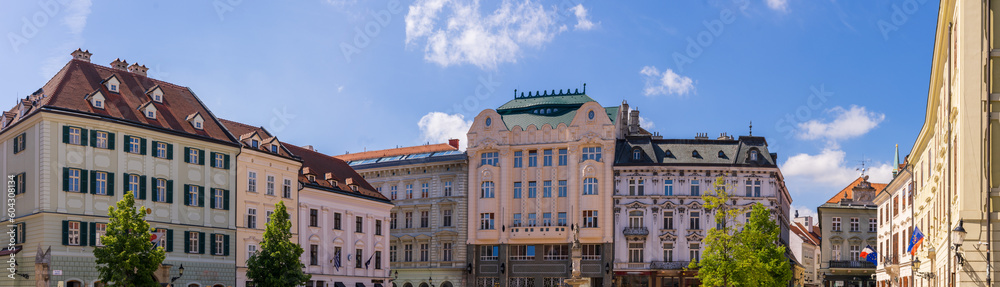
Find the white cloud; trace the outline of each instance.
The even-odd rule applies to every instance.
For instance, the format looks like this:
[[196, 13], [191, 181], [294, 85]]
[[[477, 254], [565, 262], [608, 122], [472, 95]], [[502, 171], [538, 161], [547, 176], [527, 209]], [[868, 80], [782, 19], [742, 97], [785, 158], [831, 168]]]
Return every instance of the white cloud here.
[[49, 52], [50, 56], [42, 60], [42, 64], [39, 69], [42, 77], [46, 79], [50, 78], [63, 68], [70, 57], [65, 51], [72, 51], [78, 48], [82, 48], [84, 41], [82, 37], [82, 33], [86, 26], [91, 9], [92, 4], [91, 0], [77, 0], [73, 1], [57, 1], [63, 5], [58, 15], [64, 15], [61, 21], [67, 28], [72, 37], [68, 37], [65, 42], [50, 47]]
[[87, 19], [91, 11], [92, 2], [89, 0], [76, 0], [68, 3], [66, 9], [67, 14], [63, 21], [65, 25], [69, 28], [71, 33], [75, 35], [80, 35], [84, 29], [87, 23]]
[[574, 27], [575, 30], [581, 30], [585, 31], [590, 30], [594, 28], [601, 23], [594, 24], [588, 17], [588, 12], [582, 4], [578, 4], [578, 5], [571, 8], [578, 21], [578, 22]]
[[640, 116], [639, 118], [640, 126], [648, 131], [649, 131], [655, 128], [655, 123], [652, 121], [646, 118]]
[[676, 74], [671, 68], [661, 73], [656, 67], [650, 66], [646, 66], [641, 69], [640, 73], [645, 77], [645, 86], [643, 91], [646, 96], [665, 95], [673, 95], [684, 96], [694, 91], [694, 81], [690, 78]]
[[818, 225], [818, 217], [816, 212], [814, 208], [803, 206], [795, 206], [793, 205], [790, 211], [789, 217], [794, 218], [795, 216], [795, 212], [798, 211], [799, 213], [799, 217], [807, 217], [812, 216], [814, 221], [814, 225]]
[[465, 120], [463, 115], [459, 114], [448, 114], [440, 112], [430, 112], [422, 117], [418, 123], [419, 128], [421, 132], [421, 141], [432, 143], [447, 143], [449, 139], [460, 139], [461, 149], [464, 150], [467, 143], [467, 134], [473, 122], [470, 120]]
[[848, 110], [838, 106], [826, 111], [826, 112], [835, 115], [835, 119], [829, 122], [822, 122], [818, 120], [812, 120], [798, 124], [799, 132], [798, 137], [802, 139], [817, 139], [824, 138], [833, 142], [840, 140], [847, 139], [863, 135], [873, 129], [885, 119], [885, 115], [879, 113], [867, 111], [865, 107], [860, 107], [853, 104]]
[[788, 12], [788, 5], [787, 0], [766, 0], [766, 4], [770, 9], [782, 12]]
[[[825, 149], [819, 154], [813, 155], [802, 153], [789, 157], [780, 168], [785, 178], [806, 182], [835, 186], [841, 188], [859, 177], [862, 172], [853, 164], [849, 164], [846, 159], [846, 154], [843, 150]], [[870, 164], [866, 168], [871, 182], [887, 183], [891, 178], [891, 164], [882, 163], [874, 166]]]
[[523, 47], [541, 48], [558, 34], [565, 29], [565, 25], [559, 25], [556, 21], [556, 10], [547, 10], [540, 4], [531, 0], [518, 1], [510, 0], [502, 0], [497, 9], [483, 14], [479, 1], [457, 0], [418, 0], [409, 7], [409, 11], [405, 18], [406, 45], [417, 45], [419, 40], [424, 40], [424, 60], [443, 66], [466, 64], [472, 64], [484, 69], [492, 69], [502, 63], [515, 62], [520, 57]]
[[339, 85], [337, 88], [337, 92], [339, 93], [343, 91], [344, 87], [343, 85]]

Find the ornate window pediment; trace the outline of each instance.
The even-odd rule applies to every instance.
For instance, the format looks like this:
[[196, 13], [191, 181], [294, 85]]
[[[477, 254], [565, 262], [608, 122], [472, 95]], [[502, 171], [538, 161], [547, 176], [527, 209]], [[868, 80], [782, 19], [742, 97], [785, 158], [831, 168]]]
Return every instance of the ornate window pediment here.
[[686, 236], [686, 239], [690, 242], [700, 242], [703, 238], [704, 240], [704, 236], [698, 232], [692, 232]]
[[674, 234], [670, 232], [665, 232], [661, 234], [660, 233], [659, 237], [661, 241], [668, 242], [675, 242], [677, 238], [678, 237]]

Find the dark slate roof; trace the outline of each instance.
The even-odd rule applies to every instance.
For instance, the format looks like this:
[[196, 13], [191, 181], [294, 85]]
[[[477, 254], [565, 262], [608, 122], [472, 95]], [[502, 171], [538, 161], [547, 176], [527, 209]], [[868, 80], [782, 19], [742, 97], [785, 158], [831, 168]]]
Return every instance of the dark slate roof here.
[[[704, 139], [655, 139], [649, 136], [635, 136], [617, 140], [615, 156], [615, 165], [619, 166], [642, 165], [700, 165], [777, 167], [776, 162], [777, 155], [768, 152], [766, 140], [762, 137], [748, 136], [741, 136], [737, 139], [732, 140]], [[639, 160], [633, 160], [633, 149], [640, 149], [643, 157]], [[751, 161], [749, 155], [751, 150], [757, 150], [759, 155], [756, 161]], [[698, 152], [698, 157], [694, 156], [694, 151]]]
[[[297, 146], [292, 144], [284, 143], [283, 146], [287, 148], [293, 154], [300, 157], [303, 161], [303, 169], [300, 173], [299, 177], [299, 181], [307, 185], [313, 185], [338, 191], [344, 193], [373, 199], [386, 202], [390, 202], [385, 196], [378, 192], [360, 175], [344, 161], [313, 150]], [[336, 187], [327, 181], [325, 175], [329, 172], [337, 182]], [[348, 177], [359, 187], [358, 191], [351, 190], [347, 183]], [[310, 181], [304, 172], [307, 170], [315, 176], [316, 181]]]
[[[595, 101], [584, 93], [555, 93], [554, 90], [552, 95], [518, 97], [497, 108], [497, 113], [501, 114], [501, 119], [508, 130], [516, 126], [523, 128], [533, 125], [539, 128], [548, 123], [553, 129], [561, 123], [568, 125], [576, 115], [577, 110], [585, 103]], [[614, 123], [617, 117], [619, 107], [605, 107], [608, 118]]]

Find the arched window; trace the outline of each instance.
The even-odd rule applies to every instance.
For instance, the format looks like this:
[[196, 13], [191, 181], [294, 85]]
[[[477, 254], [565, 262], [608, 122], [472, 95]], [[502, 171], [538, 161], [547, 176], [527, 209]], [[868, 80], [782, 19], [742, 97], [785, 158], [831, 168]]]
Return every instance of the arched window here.
[[726, 156], [724, 152], [720, 150], [718, 153], [718, 157], [721, 158], [725, 158]]
[[642, 156], [642, 153], [640, 149], [637, 148], [633, 150], [633, 160], [640, 160]]
[[453, 287], [452, 283], [448, 281], [446, 281], [439, 286], [441, 287]]
[[701, 157], [698, 151], [697, 150], [693, 150], [695, 151], [692, 151], [692, 157], [700, 158]]
[[402, 286], [405, 287], [413, 287], [411, 283], [406, 283]]
[[67, 287], [81, 287], [84, 285], [79, 281], [71, 280], [73, 281], [68, 281], [66, 284]]
[[751, 150], [750, 153], [749, 157], [751, 161], [756, 161], [758, 158], [758, 151], [756, 150]]
[[418, 286], [423, 287], [428, 287], [430, 286], [426, 283], [422, 283]]

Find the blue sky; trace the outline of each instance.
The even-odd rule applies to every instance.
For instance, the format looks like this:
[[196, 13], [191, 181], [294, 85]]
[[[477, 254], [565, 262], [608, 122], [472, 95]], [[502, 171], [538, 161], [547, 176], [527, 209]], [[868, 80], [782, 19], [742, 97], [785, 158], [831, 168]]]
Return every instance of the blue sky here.
[[438, 142], [464, 135], [469, 120], [483, 109], [497, 107], [512, 98], [514, 88], [523, 91], [578, 89], [586, 82], [588, 94], [607, 107], [626, 101], [640, 110], [645, 125], [669, 138], [691, 138], [697, 133], [745, 135], [752, 120], [754, 135], [766, 136], [773, 152], [777, 152], [795, 208], [811, 211], [856, 177], [861, 158], [867, 158], [875, 181], [887, 182], [895, 143], [906, 156], [919, 130], [924, 114], [937, 9], [937, 1], [903, 0], [849, 1], [758, 0], [679, 1], [417, 0], [322, 0], [279, 3], [233, 0], [197, 1], [101, 1], [45, 0], [41, 1], [6, 1], [0, 4], [0, 29], [7, 41], [0, 48], [0, 100], [13, 107], [16, 99], [37, 90], [70, 59], [69, 53], [78, 47], [90, 50], [94, 62], [105, 65], [118, 58], [148, 66], [150, 76], [192, 88], [217, 116], [266, 127], [287, 142], [315, 146], [322, 152], [333, 154]]

